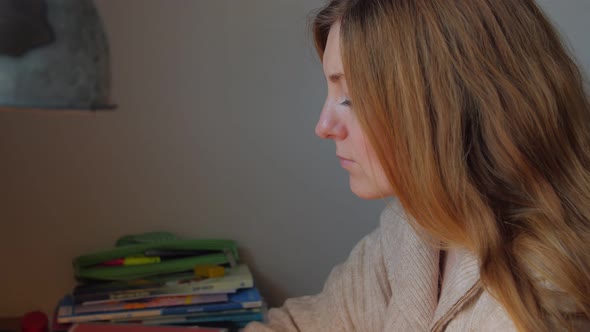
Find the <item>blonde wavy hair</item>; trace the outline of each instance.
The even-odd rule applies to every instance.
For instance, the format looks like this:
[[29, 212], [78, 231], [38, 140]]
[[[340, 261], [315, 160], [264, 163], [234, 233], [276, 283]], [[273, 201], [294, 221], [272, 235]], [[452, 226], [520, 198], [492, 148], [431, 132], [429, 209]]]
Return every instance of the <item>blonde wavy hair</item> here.
[[[398, 199], [413, 218], [413, 226], [447, 245], [465, 247], [479, 256], [482, 284], [504, 306], [520, 331], [549, 331], [558, 327], [571, 329], [572, 315], [590, 318], [590, 109], [581, 74], [547, 18], [532, 0], [333, 0], [314, 17], [313, 32], [318, 53], [322, 58], [329, 30], [334, 23], [341, 22], [341, 54], [355, 112], [372, 144]], [[561, 306], [563, 297], [574, 303], [570, 311]]]

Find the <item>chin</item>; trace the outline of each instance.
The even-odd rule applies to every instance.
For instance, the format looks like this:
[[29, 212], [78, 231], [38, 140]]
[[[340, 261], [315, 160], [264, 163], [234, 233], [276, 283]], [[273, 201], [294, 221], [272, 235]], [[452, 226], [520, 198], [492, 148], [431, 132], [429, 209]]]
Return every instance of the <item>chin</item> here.
[[383, 199], [384, 197], [384, 196], [373, 194], [375, 193], [366, 193], [360, 192], [362, 193], [353, 192], [356, 196], [362, 199], [369, 200]]
[[349, 181], [350, 188], [353, 193], [360, 198], [368, 200], [383, 199], [387, 197], [394, 197], [395, 193], [393, 189], [383, 179], [379, 182], [374, 180], [369, 180], [366, 178], [361, 178], [350, 176]]
[[369, 188], [361, 186], [355, 186], [351, 183], [350, 187], [352, 192], [359, 198], [368, 200], [381, 199], [387, 196], [377, 190], [373, 190], [373, 188]]

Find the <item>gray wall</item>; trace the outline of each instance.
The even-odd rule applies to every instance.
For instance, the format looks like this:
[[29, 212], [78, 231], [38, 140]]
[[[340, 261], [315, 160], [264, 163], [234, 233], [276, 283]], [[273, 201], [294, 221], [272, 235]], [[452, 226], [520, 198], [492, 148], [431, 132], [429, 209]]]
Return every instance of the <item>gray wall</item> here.
[[536, 0], [545, 11], [553, 22], [557, 27], [570, 49], [572, 54], [576, 57], [578, 63], [585, 72], [587, 79], [590, 72], [590, 0]]
[[[322, 2], [310, 0], [124, 0], [97, 0], [110, 36], [113, 60], [114, 99], [120, 106], [115, 113], [0, 113], [0, 218], [4, 226], [0, 238], [3, 268], [0, 277], [0, 317], [39, 308], [50, 312], [58, 298], [73, 286], [71, 259], [78, 254], [110, 247], [119, 235], [165, 229], [188, 237], [219, 237], [236, 239], [242, 249], [242, 255], [252, 267], [262, 291], [275, 306], [287, 297], [318, 292], [333, 265], [345, 259], [355, 242], [377, 225], [379, 212], [384, 203], [363, 201], [349, 193], [347, 175], [338, 165], [332, 143], [315, 138], [313, 131], [326, 92], [320, 65], [315, 56], [305, 28], [307, 14]], [[572, 43], [584, 67], [590, 68], [590, 43], [587, 37], [590, 3], [586, 0], [542, 1]]]

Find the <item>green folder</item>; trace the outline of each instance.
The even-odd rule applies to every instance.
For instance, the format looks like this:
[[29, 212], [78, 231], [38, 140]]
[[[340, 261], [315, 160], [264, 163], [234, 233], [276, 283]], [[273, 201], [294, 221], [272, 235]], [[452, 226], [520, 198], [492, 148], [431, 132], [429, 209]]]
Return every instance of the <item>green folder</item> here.
[[[228, 263], [234, 265], [239, 258], [236, 244], [234, 240], [214, 239], [179, 239], [171, 233], [159, 232], [121, 237], [118, 241], [114, 249], [92, 253], [74, 258], [73, 263], [76, 278], [80, 280], [106, 280], [110, 281], [139, 279], [155, 275], [188, 271], [192, 270], [196, 265], [211, 264], [216, 265]], [[203, 255], [164, 260], [159, 263], [130, 266], [100, 266], [99, 264], [120, 258], [138, 255], [143, 255], [146, 251], [155, 249], [160, 250], [206, 250], [212, 252]]]

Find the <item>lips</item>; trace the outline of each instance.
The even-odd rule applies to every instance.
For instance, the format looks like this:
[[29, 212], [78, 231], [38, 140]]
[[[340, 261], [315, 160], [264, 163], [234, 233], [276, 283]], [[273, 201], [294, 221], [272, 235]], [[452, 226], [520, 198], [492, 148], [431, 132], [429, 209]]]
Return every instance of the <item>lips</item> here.
[[350, 159], [339, 156], [337, 156], [340, 161], [341, 166], [344, 168], [346, 168], [354, 164], [354, 161]]

